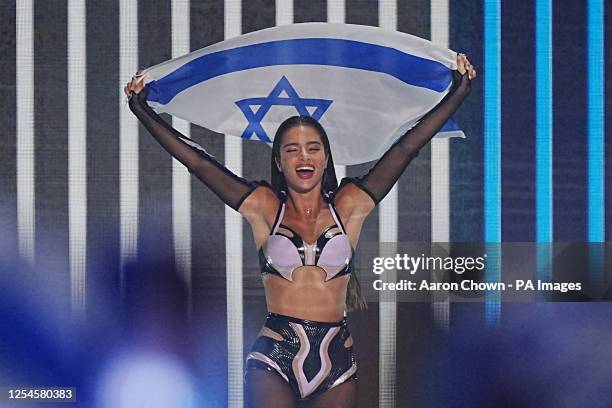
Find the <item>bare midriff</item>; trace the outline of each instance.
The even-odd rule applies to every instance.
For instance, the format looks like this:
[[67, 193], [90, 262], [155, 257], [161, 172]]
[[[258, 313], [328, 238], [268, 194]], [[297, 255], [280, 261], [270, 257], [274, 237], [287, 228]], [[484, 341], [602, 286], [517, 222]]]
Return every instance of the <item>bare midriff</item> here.
[[344, 314], [347, 286], [350, 275], [344, 275], [325, 282], [325, 273], [321, 268], [314, 266], [303, 266], [293, 270], [292, 281], [270, 274], [263, 274], [263, 281], [266, 297], [267, 308], [269, 312], [290, 316], [302, 319], [323, 322], [335, 322], [343, 320]]

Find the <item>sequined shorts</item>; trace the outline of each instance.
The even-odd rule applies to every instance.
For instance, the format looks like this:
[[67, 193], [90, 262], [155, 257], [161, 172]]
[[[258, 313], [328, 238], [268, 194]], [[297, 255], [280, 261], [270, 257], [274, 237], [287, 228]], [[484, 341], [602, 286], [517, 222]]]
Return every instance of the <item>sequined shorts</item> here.
[[338, 322], [328, 323], [310, 321], [268, 312], [266, 322], [247, 357], [246, 370], [263, 369], [279, 374], [290, 386], [298, 399], [305, 399], [322, 393], [348, 380], [356, 379], [357, 364], [346, 319]]

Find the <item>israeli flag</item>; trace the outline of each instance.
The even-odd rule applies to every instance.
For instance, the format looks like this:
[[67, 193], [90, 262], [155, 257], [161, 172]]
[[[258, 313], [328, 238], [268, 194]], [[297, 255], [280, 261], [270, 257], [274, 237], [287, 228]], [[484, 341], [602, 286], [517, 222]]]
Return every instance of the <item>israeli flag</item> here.
[[[256, 139], [271, 144], [276, 129], [287, 118], [297, 114], [310, 115], [321, 123], [328, 133], [335, 163], [349, 165], [378, 159], [398, 138], [414, 125], [446, 95], [452, 83], [452, 70], [456, 69], [456, 53], [415, 36], [370, 26], [326, 23], [304, 23], [269, 28], [230, 39], [149, 68], [143, 73], [148, 90], [148, 103], [158, 113], [165, 112], [218, 132], [247, 139]], [[440, 136], [464, 136], [452, 119], [441, 130]]]

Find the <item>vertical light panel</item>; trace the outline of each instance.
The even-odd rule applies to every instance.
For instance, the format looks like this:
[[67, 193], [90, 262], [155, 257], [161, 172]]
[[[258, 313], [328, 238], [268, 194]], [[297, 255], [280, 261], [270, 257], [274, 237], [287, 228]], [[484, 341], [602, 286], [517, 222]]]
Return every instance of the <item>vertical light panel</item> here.
[[275, 7], [275, 20], [277, 26], [284, 25], [293, 24], [294, 18], [293, 4], [293, 0], [276, 0]]
[[551, 273], [552, 248], [550, 244], [553, 240], [553, 226], [552, 153], [553, 144], [552, 135], [552, 79], [553, 75], [552, 64], [552, 0], [536, 0], [535, 20], [536, 34], [536, 153], [536, 271], [538, 279], [548, 281], [552, 278]]
[[[138, 164], [139, 158], [138, 151], [139, 147], [138, 138], [138, 123], [129, 110], [125, 97], [121, 92], [119, 100], [120, 119], [120, 142], [119, 146], [120, 176], [120, 287], [122, 299], [125, 293], [125, 281], [124, 272], [126, 264], [135, 260], [137, 253], [138, 225], [139, 169]], [[119, 59], [119, 84], [120, 90], [128, 82], [138, 67], [138, 27], [137, 0], [127, 0], [119, 2], [119, 24], [120, 30]]]
[[[176, 159], [172, 157], [172, 214], [173, 240], [176, 268], [184, 283], [187, 291], [187, 312], [190, 321], [193, 303], [192, 294], [192, 278], [191, 274], [192, 260], [191, 244], [192, 240], [191, 217], [191, 176], [184, 166]], [[171, 7], [172, 31], [172, 59], [190, 52], [190, 0], [172, 0]], [[190, 138], [190, 124], [186, 121], [179, 118], [173, 117], [172, 122], [173, 127]]]
[[[396, 407], [396, 370], [397, 350], [396, 346], [397, 328], [397, 300], [394, 290], [380, 293], [386, 298], [380, 300], [379, 317], [379, 408]], [[386, 257], [394, 257], [398, 251], [397, 245], [398, 235], [398, 187], [396, 183], [388, 194], [379, 205], [379, 239], [380, 243], [379, 256]], [[392, 30], [397, 30], [397, 7], [396, 0], [379, 0], [379, 27]], [[396, 270], [386, 272], [386, 279], [390, 282], [394, 282], [398, 279]]]
[[28, 0], [16, 2], [16, 117], [16, 139], [17, 223], [19, 254], [22, 260], [33, 266], [35, 261], [35, 198], [34, 175], [35, 170], [34, 151], [34, 107], [33, 42], [33, 0]]
[[605, 98], [604, 89], [605, 85], [604, 66], [604, 0], [589, 0], [587, 8], [588, 17], [587, 34], [588, 47], [587, 52], [588, 110], [587, 108], [588, 127], [588, 242], [605, 242], [605, 199], [604, 191], [605, 159], [604, 155], [605, 117], [604, 110]]
[[552, 187], [552, 4], [551, 0], [536, 0], [536, 242], [551, 242], [553, 237], [552, 232], [552, 216], [553, 212]]
[[[487, 260], [486, 281], [499, 281], [501, 274], [501, 253], [500, 249], [501, 235], [501, 19], [500, 0], [484, 0], [484, 56], [485, 60], [484, 75], [484, 207], [484, 239], [486, 243]], [[485, 319], [487, 324], [496, 324], [499, 320], [501, 309], [499, 292], [486, 292], [485, 305]]]
[[[345, 0], [327, 0], [327, 18], [328, 22], [333, 23], [345, 23]], [[335, 165], [334, 167], [337, 178], [339, 182], [346, 176], [346, 166], [342, 165]]]
[[78, 0], [68, 0], [68, 48], [67, 52], [68, 66], [68, 177], [69, 215], [69, 261], [71, 285], [71, 306], [73, 314], [80, 317], [84, 316], [86, 301], [85, 297], [86, 293], [87, 215], [87, 121], [86, 109], [87, 105], [86, 86], [86, 2]]
[[589, 249], [589, 267], [591, 284], [595, 287], [603, 283], [604, 257], [603, 246], [592, 244], [605, 242], [605, 164], [604, 125], [605, 117], [604, 108], [605, 104], [604, 49], [604, 4], [602, 0], [589, 0], [587, 7], [587, 40], [588, 44], [587, 55], [587, 76], [588, 88], [587, 92], [588, 138], [588, 145], [587, 149], [588, 163], [588, 240], [591, 245]]
[[[225, 222], [227, 310], [228, 350], [228, 408], [243, 408], [243, 306], [242, 267], [243, 262], [242, 219], [239, 213], [225, 205]], [[224, 7], [225, 22], [224, 35], [225, 39], [241, 35], [241, 0], [225, 0]], [[242, 139], [231, 136], [225, 136], [224, 150], [225, 154], [225, 166], [238, 175], [242, 175]]]
[[[431, 143], [431, 242], [450, 242], [450, 212], [449, 149], [449, 142], [447, 138], [440, 139], [434, 138]], [[430, 6], [430, 16], [431, 38], [432, 42], [446, 48], [449, 48], [449, 9], [448, 0], [432, 0]], [[448, 329], [450, 310], [449, 297], [445, 294], [434, 291], [432, 306], [435, 322], [444, 329]]]

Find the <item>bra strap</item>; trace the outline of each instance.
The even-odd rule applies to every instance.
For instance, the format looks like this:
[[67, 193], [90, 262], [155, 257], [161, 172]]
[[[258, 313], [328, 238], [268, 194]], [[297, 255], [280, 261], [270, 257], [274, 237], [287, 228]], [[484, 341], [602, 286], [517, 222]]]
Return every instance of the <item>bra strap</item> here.
[[335, 209], [332, 203], [331, 202], [328, 204], [330, 208], [330, 211], [336, 224], [338, 225], [341, 231], [345, 236], [346, 234], [346, 233], [343, 225], [339, 218], [339, 217], [336, 213]]
[[277, 214], [277, 216], [275, 224], [270, 234], [271, 235], [275, 235], [282, 221], [285, 209], [285, 202], [283, 201], [281, 205]]

